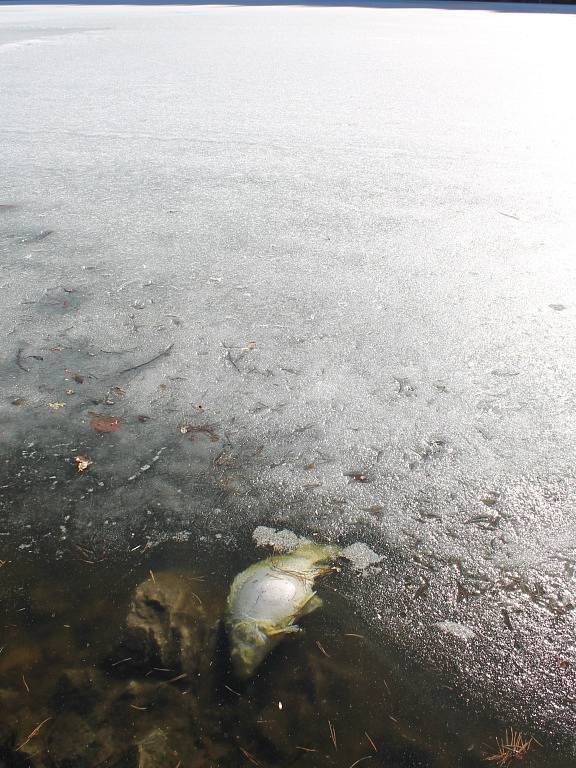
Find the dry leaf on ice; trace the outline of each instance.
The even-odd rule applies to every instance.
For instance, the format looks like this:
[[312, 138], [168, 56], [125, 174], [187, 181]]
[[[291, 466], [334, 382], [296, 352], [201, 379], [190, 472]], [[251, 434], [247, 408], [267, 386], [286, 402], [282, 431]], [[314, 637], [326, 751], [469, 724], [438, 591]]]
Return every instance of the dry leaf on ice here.
[[74, 458], [78, 472], [83, 472], [93, 463], [92, 460], [87, 457], [82, 455], [74, 456]]
[[90, 412], [90, 425], [95, 431], [103, 433], [115, 432], [119, 430], [123, 421], [121, 417], [117, 417], [100, 414], [94, 412]]

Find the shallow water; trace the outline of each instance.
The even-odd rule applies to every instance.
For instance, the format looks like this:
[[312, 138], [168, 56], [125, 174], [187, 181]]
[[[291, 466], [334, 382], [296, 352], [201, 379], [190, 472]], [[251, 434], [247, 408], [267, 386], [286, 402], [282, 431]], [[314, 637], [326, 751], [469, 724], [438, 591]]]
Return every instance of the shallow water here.
[[[1, 572], [2, 639], [0, 659], [0, 755], [8, 766], [169, 766], [350, 766], [363, 763], [390, 768], [437, 768], [481, 766], [488, 753], [497, 751], [495, 739], [504, 735], [504, 725], [484, 719], [470, 720], [455, 693], [374, 642], [354, 610], [339, 597], [339, 583], [348, 577], [345, 568], [319, 585], [325, 608], [304, 619], [305, 632], [279, 646], [246, 684], [237, 681], [230, 670], [226, 638], [220, 624], [227, 591], [234, 574], [263, 554], [247, 548], [221, 556], [188, 543], [166, 544], [153, 550], [137, 546], [122, 557], [92, 550], [89, 546], [65, 543], [62, 549], [33, 555], [4, 547]], [[522, 765], [540, 765], [545, 751], [533, 744]]]

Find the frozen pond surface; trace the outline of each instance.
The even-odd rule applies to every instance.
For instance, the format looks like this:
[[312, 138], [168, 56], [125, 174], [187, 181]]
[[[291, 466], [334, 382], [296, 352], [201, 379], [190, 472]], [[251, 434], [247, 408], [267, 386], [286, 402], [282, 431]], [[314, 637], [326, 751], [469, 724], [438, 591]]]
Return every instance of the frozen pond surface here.
[[[0, 9], [0, 233], [3, 344], [0, 360], [2, 465], [0, 509], [4, 561], [38, 555], [63, 558], [73, 545], [116, 554], [174, 539], [205, 548], [224, 563], [237, 551], [254, 560], [252, 531], [262, 525], [355, 547], [368, 561], [338, 585], [379, 643], [454, 692], [454, 707], [469, 718], [485, 713], [538, 738], [545, 746], [529, 756], [534, 765], [569, 765], [576, 750], [575, 607], [576, 189], [575, 103], [571, 93], [576, 15], [433, 8], [229, 7], [6, 7]], [[78, 455], [92, 462], [80, 473]]]

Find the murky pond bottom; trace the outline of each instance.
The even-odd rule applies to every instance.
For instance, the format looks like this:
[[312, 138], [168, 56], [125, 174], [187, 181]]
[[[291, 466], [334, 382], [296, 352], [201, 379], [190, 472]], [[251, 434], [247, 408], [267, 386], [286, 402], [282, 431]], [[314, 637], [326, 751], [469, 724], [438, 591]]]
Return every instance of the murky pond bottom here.
[[390, 768], [439, 768], [485, 766], [487, 743], [495, 747], [495, 725], [485, 721], [470, 723], [453, 704], [454, 692], [443, 688], [420, 695], [427, 683], [417, 676], [413, 678], [369, 636], [354, 612], [338, 595], [337, 583], [327, 579], [319, 585], [325, 608], [301, 620], [306, 631], [279, 644], [247, 683], [236, 680], [232, 671], [222, 618], [228, 589], [235, 574], [263, 554], [231, 551], [224, 556], [194, 552], [188, 544], [177, 543], [146, 550], [136, 548], [120, 558], [73, 545], [47, 556], [4, 550], [0, 578], [2, 633], [0, 660], [0, 765], [69, 768], [108, 766], [150, 768], [192, 768], [242, 766], [380, 766]]

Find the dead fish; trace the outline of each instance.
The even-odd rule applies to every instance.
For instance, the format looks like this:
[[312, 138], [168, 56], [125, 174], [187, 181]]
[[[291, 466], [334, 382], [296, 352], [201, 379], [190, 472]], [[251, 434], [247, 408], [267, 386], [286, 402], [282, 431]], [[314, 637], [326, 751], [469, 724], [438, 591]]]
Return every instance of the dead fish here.
[[338, 555], [340, 550], [336, 547], [309, 543], [299, 547], [291, 553], [271, 557], [253, 564], [234, 578], [228, 598], [225, 622], [230, 644], [231, 659], [237, 676], [242, 679], [248, 679], [271, 650], [287, 635], [301, 631], [295, 621], [321, 607], [322, 601], [314, 591], [315, 579], [334, 570], [330, 564]]

